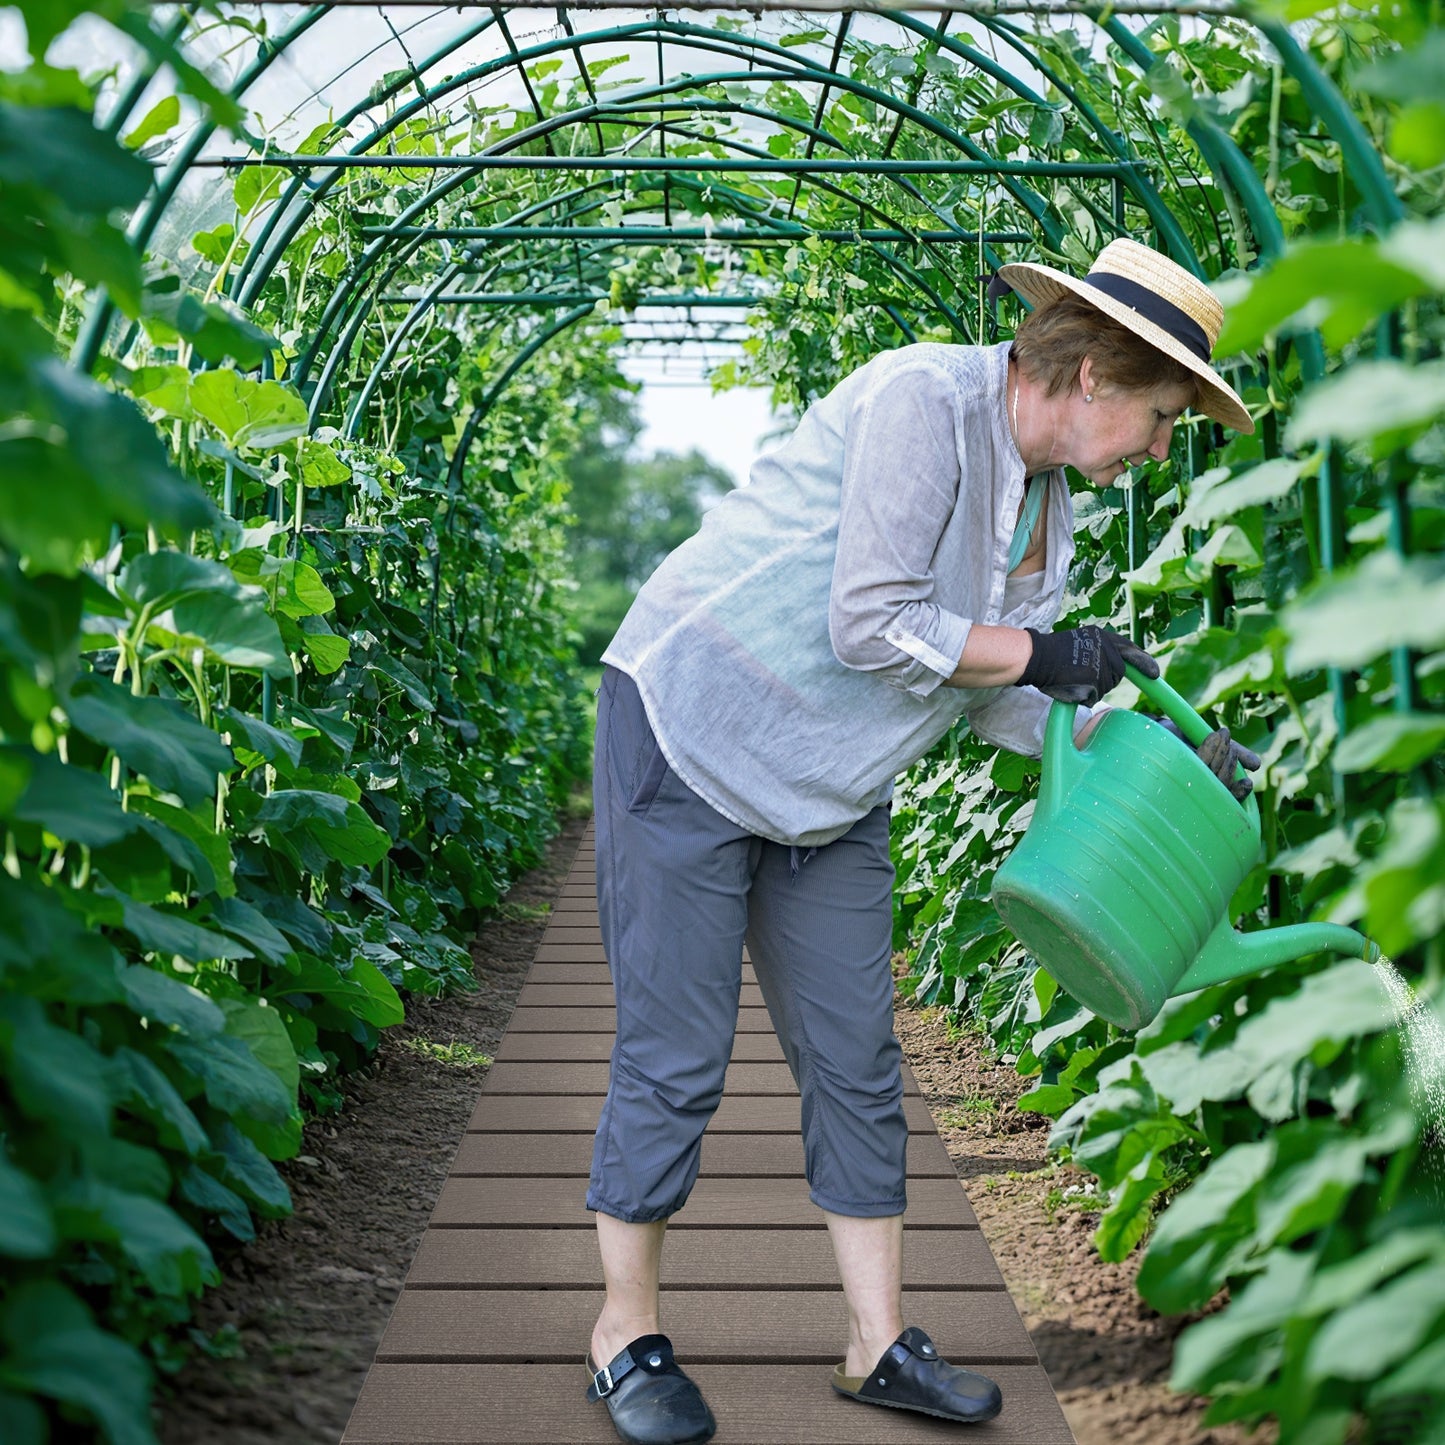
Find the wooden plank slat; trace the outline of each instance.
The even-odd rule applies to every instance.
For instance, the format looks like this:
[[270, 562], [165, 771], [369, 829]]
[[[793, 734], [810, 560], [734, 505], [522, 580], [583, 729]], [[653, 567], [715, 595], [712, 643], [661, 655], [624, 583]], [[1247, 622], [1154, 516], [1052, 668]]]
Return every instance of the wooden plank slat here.
[[[488, 1070], [483, 1087], [485, 1093], [495, 1094], [567, 1095], [604, 1095], [608, 1088], [609, 1064], [593, 1062], [497, 1062]], [[758, 1095], [797, 1095], [797, 1087], [786, 1063], [739, 1061], [728, 1064], [724, 1090], [735, 1097]], [[906, 1093], [918, 1093], [918, 1086], [905, 1069], [904, 1088]]]
[[[518, 1096], [482, 1093], [468, 1125], [468, 1131], [495, 1132], [594, 1132], [597, 1124], [602, 1101], [601, 1096]], [[800, 1107], [798, 1097], [772, 1096], [730, 1098], [725, 1095], [707, 1128], [713, 1132], [748, 1133], [796, 1133], [800, 1127]], [[910, 1133], [936, 1133], [936, 1127], [926, 1104], [920, 1096], [904, 1095], [905, 1120]]]
[[[498, 1062], [555, 1061], [596, 1062], [610, 1059], [614, 1036], [611, 1032], [577, 1033], [570, 1034], [519, 1032], [508, 1030], [497, 1047], [494, 1057]], [[739, 1033], [734, 1038], [731, 1058], [736, 1060], [781, 1062], [783, 1058], [781, 1045], [773, 1033]]]
[[534, 959], [539, 963], [595, 963], [606, 964], [606, 956], [600, 939], [596, 941], [544, 941], [538, 945]]
[[[565, 1007], [521, 1005], [513, 1013], [507, 1032], [556, 1032], [561, 1035], [589, 1032], [615, 1033], [615, 1014], [609, 998], [608, 1006], [583, 1005], [569, 1008]], [[735, 1028], [737, 1032], [775, 1032], [766, 1008], [754, 1005], [740, 1008]]]
[[[434, 1229], [426, 1231], [406, 1282], [409, 1287], [601, 1287], [602, 1276], [595, 1231], [567, 1229], [476, 1229]], [[824, 1232], [808, 1230], [750, 1230], [741, 1249], [736, 1231], [703, 1228], [670, 1232], [662, 1255], [661, 1282], [663, 1289], [838, 1288], [839, 1279], [830, 1241]], [[976, 1230], [915, 1230], [904, 1223], [903, 1283], [907, 1289], [1002, 1290], [1005, 1284], [983, 1235]]]
[[[531, 984], [603, 985], [611, 987], [611, 977], [607, 963], [602, 958], [574, 960], [544, 959], [540, 958], [532, 964], [525, 981]], [[744, 986], [757, 984], [756, 974], [751, 964], [744, 964], [742, 970], [742, 982]]]
[[[594, 1216], [585, 1209], [584, 1179], [452, 1177], [445, 1181], [428, 1227], [476, 1227], [521, 1226], [594, 1227]], [[809, 1197], [806, 1182], [800, 1178], [700, 1178], [684, 1208], [670, 1218], [669, 1229], [729, 1226], [743, 1231], [771, 1227], [825, 1228], [822, 1213]], [[922, 1179], [908, 1183], [908, 1219], [913, 1228], [976, 1228], [976, 1219], [958, 1180]], [[738, 1249], [746, 1249], [746, 1240], [739, 1239]]]
[[[341, 1445], [614, 1445], [618, 1440], [603, 1405], [589, 1405], [583, 1397], [587, 1371], [580, 1361], [574, 1365], [374, 1365]], [[960, 1445], [960, 1426], [908, 1412], [887, 1411], [838, 1396], [830, 1387], [831, 1365], [782, 1365], [743, 1369], [723, 1363], [693, 1366], [681, 1361], [703, 1391], [719, 1421], [718, 1445], [950, 1445]], [[986, 1445], [1075, 1445], [1047, 1378], [1040, 1367], [1002, 1366], [987, 1371], [1004, 1392], [1004, 1413], [967, 1437]]]
[[[593, 1135], [527, 1133], [465, 1134], [449, 1172], [454, 1176], [533, 1176], [584, 1177], [589, 1173], [593, 1147]], [[800, 1134], [723, 1134], [710, 1131], [704, 1135], [701, 1160], [701, 1176], [801, 1176], [804, 1171], [804, 1153]], [[907, 1168], [909, 1178], [956, 1178], [954, 1167], [938, 1136], [910, 1135]]]
[[[376, 1358], [381, 1363], [568, 1363], [583, 1346], [605, 1299], [603, 1290], [402, 1290]], [[727, 1290], [673, 1294], [667, 1302], [667, 1331], [691, 1362], [834, 1363], [841, 1358], [848, 1339], [848, 1307], [841, 1291]], [[1029, 1365], [1037, 1362], [1036, 1352], [1006, 1291], [904, 1294], [904, 1318], [921, 1322], [945, 1358], [980, 1365]], [[736, 1249], [746, 1249], [746, 1239], [738, 1239]]]
[[[589, 1006], [610, 1006], [613, 1002], [611, 985], [551, 985], [526, 982], [520, 992], [517, 1005], [531, 1007], [562, 1006], [566, 1007]], [[740, 1006], [754, 1008], [764, 1006], [759, 986], [744, 984], [740, 994]]]

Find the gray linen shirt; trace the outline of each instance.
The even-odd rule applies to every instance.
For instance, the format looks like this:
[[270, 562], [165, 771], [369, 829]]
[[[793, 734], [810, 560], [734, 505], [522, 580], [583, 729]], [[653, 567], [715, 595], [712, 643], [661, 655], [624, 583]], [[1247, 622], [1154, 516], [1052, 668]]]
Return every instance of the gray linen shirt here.
[[1037, 757], [1050, 700], [1031, 688], [958, 689], [941, 685], [954, 671], [974, 622], [1048, 628], [1057, 617], [1074, 548], [1072, 508], [1061, 473], [1050, 478], [1046, 567], [1040, 585], [1005, 611], [1007, 557], [1025, 483], [1024, 464], [1009, 429], [1006, 343], [984, 348], [924, 343], [881, 354], [857, 370], [808, 410], [788, 442], [754, 462], [750, 481], [706, 512], [700, 531], [670, 555], [643, 587], [603, 658], [635, 679], [663, 754], [680, 778], [715, 809], [748, 831], [781, 843], [815, 846], [834, 840], [891, 794], [894, 777], [915, 762], [961, 717], [984, 739]]

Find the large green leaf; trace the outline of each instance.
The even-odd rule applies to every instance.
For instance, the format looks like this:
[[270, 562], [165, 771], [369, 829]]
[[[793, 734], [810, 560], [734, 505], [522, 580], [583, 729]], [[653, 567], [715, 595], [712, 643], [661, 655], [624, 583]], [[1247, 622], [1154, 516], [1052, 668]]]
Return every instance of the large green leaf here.
[[[217, 364], [231, 358], [244, 369], [258, 368], [279, 342], [238, 310], [224, 301], [206, 301], [177, 285], [168, 291], [149, 286], [143, 298], [148, 330], [155, 334], [168, 330], [188, 339], [198, 359]], [[173, 414], [196, 414], [188, 374], [184, 398], [169, 390], [152, 404], [162, 405]]]
[[336, 1002], [353, 1015], [379, 1028], [388, 1027], [404, 1021], [404, 1007], [395, 988], [374, 964], [359, 955], [353, 958], [345, 971], [319, 959], [304, 958], [282, 979], [276, 980], [275, 991], [279, 994], [302, 993]]
[[245, 1042], [255, 1057], [273, 1073], [289, 1095], [295, 1096], [300, 1084], [299, 1067], [294, 1049], [284, 1023], [272, 1008], [265, 1007], [264, 1002], [247, 999], [227, 999], [219, 1001], [226, 1018], [226, 1033]]
[[172, 1055], [201, 1081], [208, 1101], [225, 1116], [247, 1115], [265, 1124], [284, 1127], [292, 1120], [295, 1100], [271, 1071], [259, 1063], [244, 1040], [221, 1034], [195, 1043], [176, 1035], [166, 1045]]
[[1387, 456], [1403, 447], [1445, 414], [1445, 360], [1408, 363], [1385, 359], [1356, 362], [1345, 370], [1315, 385], [1302, 397], [1287, 427], [1287, 443], [1295, 448], [1332, 440], [1346, 444], [1369, 443], [1376, 455]]
[[36, 411], [64, 430], [63, 447], [98, 487], [106, 517], [137, 528], [151, 527], [176, 536], [210, 527], [216, 516], [215, 508], [202, 491], [173, 468], [152, 427], [129, 398], [117, 395], [58, 360], [43, 362], [30, 373]]
[[1316, 1259], [1313, 1255], [1280, 1249], [1269, 1254], [1262, 1272], [1247, 1283], [1224, 1310], [1217, 1312], [1184, 1331], [1175, 1348], [1170, 1387], [1177, 1391], [1206, 1392], [1223, 1383], [1233, 1386], [1261, 1383], [1278, 1365], [1284, 1351], [1279, 1335], [1307, 1290]]
[[40, 825], [60, 839], [93, 847], [103, 847], [134, 833], [138, 822], [123, 811], [119, 799], [102, 777], [80, 767], [64, 764], [53, 754], [31, 755], [31, 777], [13, 810], [13, 819]]
[[235, 896], [217, 902], [213, 909], [213, 923], [249, 944], [256, 955], [276, 964], [283, 964], [294, 950], [292, 945], [263, 912]]
[[228, 773], [235, 767], [234, 758], [219, 737], [174, 700], [152, 697], [136, 697], [127, 689], [97, 676], [78, 681], [67, 701], [67, 710], [74, 727], [119, 755], [122, 761], [162, 789], [177, 794], [184, 803], [196, 803], [215, 795], [217, 775]]
[[50, 1209], [42, 1189], [37, 1181], [16, 1167], [0, 1149], [0, 1255], [15, 1259], [43, 1259], [53, 1254], [57, 1238]]
[[144, 818], [153, 837], [162, 840], [168, 855], [177, 866], [191, 875], [194, 891], [229, 898], [235, 894], [234, 871], [236, 867], [229, 834], [214, 831], [214, 809], [208, 798], [192, 811], [134, 789], [127, 800], [130, 814]]
[[337, 456], [336, 452], [322, 441], [306, 438], [300, 443], [302, 475], [305, 485], [309, 487], [325, 487], [339, 485], [352, 477], [352, 469]]
[[1350, 572], [1327, 577], [1284, 610], [1283, 622], [1290, 639], [1286, 659], [1293, 672], [1323, 666], [1357, 667], [1396, 647], [1438, 648], [1445, 644], [1445, 557], [1419, 556], [1403, 559], [1389, 550], [1372, 553]]
[[161, 550], [153, 553], [140, 553], [129, 561], [117, 579], [116, 588], [119, 595], [137, 608], [147, 605], [156, 614], [187, 597], [217, 592], [232, 596], [241, 596], [243, 591], [228, 567], [218, 562], [173, 550]]
[[112, 1109], [110, 1073], [106, 1059], [79, 1034], [48, 1022], [44, 1008], [27, 996], [0, 997], [0, 1059], [8, 1056], [7, 1085], [11, 1096], [22, 1113], [36, 1120], [67, 1131], [104, 1133], [109, 1131]]
[[1335, 751], [1335, 768], [1344, 774], [1374, 771], [1406, 772], [1422, 763], [1445, 748], [1445, 719], [1437, 715], [1418, 713], [1392, 713], [1374, 717], [1339, 742]]
[[282, 837], [298, 829], [309, 833], [330, 857], [349, 865], [374, 865], [390, 850], [391, 838], [371, 820], [359, 805], [331, 794], [307, 790], [278, 790], [265, 799], [256, 819], [274, 837]]
[[29, 186], [58, 197], [72, 212], [102, 216], [113, 210], [135, 206], [145, 197], [154, 176], [150, 165], [126, 152], [113, 138], [96, 129], [87, 113], [67, 107], [24, 108], [0, 101], [0, 182], [13, 187]]
[[133, 1010], [143, 1018], [168, 1027], [178, 1029], [195, 1038], [202, 1039], [216, 1035], [224, 1029], [225, 1018], [219, 1007], [203, 993], [148, 965], [130, 965], [122, 975], [126, 996]]
[[14, 971], [28, 974], [23, 987], [29, 996], [41, 1002], [62, 1002], [72, 1006], [115, 1003], [124, 997], [118, 973], [119, 957], [112, 945], [97, 934], [90, 921], [88, 903], [90, 895], [72, 893], [60, 886], [42, 890], [13, 879], [0, 869], [0, 981]]
[[0, 1360], [0, 1388], [31, 1393], [61, 1401], [84, 1412], [102, 1425], [108, 1445], [155, 1445], [149, 1422], [150, 1369], [136, 1349], [96, 1327], [88, 1309], [56, 1280], [31, 1280], [16, 1285], [0, 1306], [0, 1336], [7, 1348]]
[[309, 425], [306, 404], [295, 391], [275, 381], [257, 381], [240, 375], [232, 369], [221, 368], [198, 374], [191, 383], [191, 402], [196, 413], [212, 423], [229, 444], [240, 449], [264, 450], [277, 447], [304, 435]]
[[335, 608], [335, 598], [316, 570], [308, 564], [287, 558], [276, 558], [256, 547], [233, 555], [229, 564], [234, 574], [244, 583], [262, 588], [276, 610], [291, 618], [329, 613]]
[[214, 1214], [223, 1226], [237, 1239], [246, 1243], [254, 1241], [256, 1232], [250, 1210], [242, 1197], [197, 1164], [191, 1164], [179, 1177], [179, 1192], [182, 1198], [207, 1214]]
[[1215, 1160], [1193, 1184], [1175, 1199], [1161, 1217], [1138, 1274], [1138, 1291], [1161, 1313], [1178, 1313], [1204, 1306], [1231, 1275], [1242, 1268], [1253, 1247], [1258, 1189], [1275, 1163], [1275, 1146], [1272, 1140], [1235, 1146]]
[[1267, 334], [1289, 322], [1319, 325], [1329, 345], [1339, 347], [1379, 316], [1386, 314], [1411, 297], [1436, 293], [1445, 288], [1440, 258], [1445, 252], [1445, 225], [1438, 219], [1405, 221], [1386, 238], [1362, 237], [1302, 242], [1258, 273], [1220, 283], [1217, 288], [1225, 307], [1226, 320], [1215, 350], [1220, 355], [1255, 349]]
[[100, 551], [112, 525], [99, 483], [66, 448], [41, 437], [23, 436], [0, 439], [0, 541], [38, 570], [72, 573], [84, 551]]
[[1307, 1378], [1322, 1383], [1329, 1380], [1373, 1381], [1410, 1356], [1445, 1315], [1445, 1261], [1438, 1261], [1413, 1268], [1329, 1318], [1310, 1344], [1305, 1363]]
[[1317, 459], [1276, 458], [1262, 462], [1235, 476], [1226, 474], [1207, 487], [1200, 486], [1203, 476], [1193, 484], [1182, 517], [1187, 525], [1202, 527], [1230, 518], [1251, 507], [1277, 501], [1293, 492], [1302, 477], [1312, 475], [1318, 468]]
[[143, 949], [167, 957], [178, 956], [193, 962], [248, 958], [253, 955], [246, 945], [224, 934], [213, 931], [177, 914], [134, 901], [122, 896], [124, 928], [133, 935]]
[[236, 596], [217, 592], [185, 597], [176, 603], [170, 612], [180, 639], [193, 639], [202, 644], [208, 653], [227, 666], [242, 670], [262, 672], [275, 677], [288, 678], [294, 676], [294, 669], [275, 622], [258, 596]]
[[1445, 799], [1406, 797], [1392, 804], [1387, 814], [1388, 830], [1379, 852], [1362, 868], [1359, 881], [1366, 906], [1366, 925], [1370, 934], [1387, 956], [1395, 955], [1445, 930]]
[[290, 731], [270, 724], [232, 708], [224, 708], [217, 715], [220, 725], [241, 737], [252, 751], [273, 764], [285, 761], [293, 770], [301, 764], [303, 742]]
[[291, 1212], [292, 1204], [289, 1189], [272, 1164], [251, 1139], [228, 1121], [220, 1124], [215, 1131], [215, 1146], [224, 1160], [223, 1181], [268, 1217], [281, 1217]]
[[215, 1282], [220, 1277], [209, 1249], [191, 1227], [163, 1202], [86, 1178], [59, 1194], [56, 1204], [57, 1221], [66, 1237], [110, 1243], [126, 1258], [149, 1288], [158, 1294], [171, 1297], [199, 1294], [204, 1284]]
[[193, 1157], [208, 1147], [209, 1141], [203, 1128], [172, 1082], [152, 1059], [137, 1051], [121, 1046], [112, 1056], [112, 1066], [115, 1072], [117, 1103], [149, 1121], [156, 1131], [156, 1140], [164, 1147], [178, 1150]]

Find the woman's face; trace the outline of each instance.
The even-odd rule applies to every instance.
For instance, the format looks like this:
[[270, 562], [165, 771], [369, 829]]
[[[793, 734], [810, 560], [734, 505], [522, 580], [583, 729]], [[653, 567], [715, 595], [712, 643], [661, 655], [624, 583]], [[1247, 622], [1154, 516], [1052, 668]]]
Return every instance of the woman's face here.
[[1173, 427], [1193, 398], [1193, 388], [1178, 384], [1162, 384], [1144, 391], [1123, 390], [1102, 382], [1092, 386], [1093, 401], [1085, 403], [1082, 395], [1075, 397], [1078, 422], [1071, 464], [1095, 485], [1109, 485], [1132, 466], [1141, 464], [1151, 458], [1162, 461], [1168, 455]]

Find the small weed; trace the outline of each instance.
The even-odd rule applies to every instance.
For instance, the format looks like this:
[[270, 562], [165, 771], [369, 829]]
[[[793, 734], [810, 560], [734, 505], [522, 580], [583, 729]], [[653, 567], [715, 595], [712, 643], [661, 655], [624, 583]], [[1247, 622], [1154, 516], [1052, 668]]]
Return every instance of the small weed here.
[[200, 1329], [192, 1328], [189, 1332], [190, 1338], [201, 1354], [216, 1360], [230, 1360], [244, 1358], [245, 1352], [237, 1327], [232, 1323], [222, 1325], [209, 1335]]
[[490, 1067], [494, 1059], [468, 1043], [454, 1041], [444, 1044], [422, 1039], [405, 1039], [400, 1041], [404, 1046], [421, 1055], [451, 1066], [462, 1068]]
[[1106, 1202], [1096, 1191], [1094, 1180], [1090, 1179], [1082, 1183], [1062, 1188], [1057, 1185], [1051, 1187], [1041, 1203], [1050, 1225], [1054, 1225], [1060, 1212], [1066, 1210], [1082, 1213], [1100, 1214]]
[[528, 922], [541, 921], [549, 918], [552, 912], [551, 903], [531, 904], [503, 901], [495, 906], [495, 915], [506, 922]]
[[950, 1128], [965, 1128], [982, 1117], [998, 1114], [998, 1105], [996, 1101], [981, 1097], [963, 1099], [956, 1104], [940, 1111], [939, 1122], [942, 1126]]

